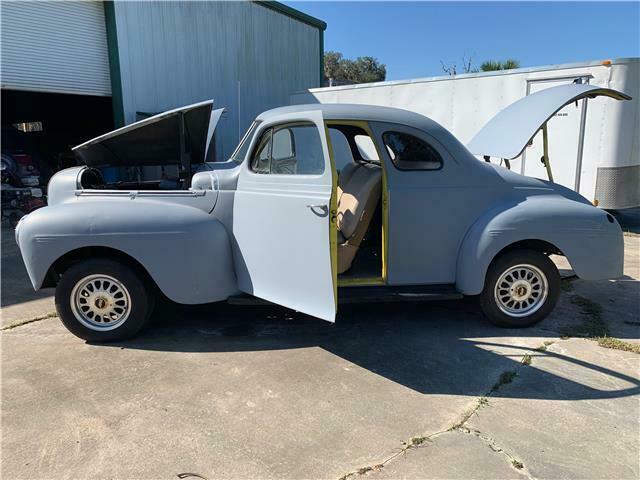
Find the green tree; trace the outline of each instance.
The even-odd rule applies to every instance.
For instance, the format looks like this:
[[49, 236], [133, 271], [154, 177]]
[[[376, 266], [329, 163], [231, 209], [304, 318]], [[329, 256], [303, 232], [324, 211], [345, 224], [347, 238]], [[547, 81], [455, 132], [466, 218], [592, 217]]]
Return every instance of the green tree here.
[[344, 58], [340, 52], [329, 51], [324, 54], [324, 74], [326, 79], [326, 83], [330, 86], [341, 84], [367, 83], [371, 82], [384, 81], [386, 77], [386, 66], [380, 63], [376, 58], [368, 56], [360, 57], [354, 60]]
[[340, 75], [341, 71], [342, 54], [338, 52], [333, 51], [329, 51], [324, 53], [324, 77], [328, 80], [329, 86], [333, 86], [336, 78]]
[[520, 61], [513, 59], [507, 59], [503, 61], [488, 60], [482, 63], [480, 67], [480, 70], [485, 72], [490, 71], [507, 70], [512, 69], [516, 69], [520, 67]]

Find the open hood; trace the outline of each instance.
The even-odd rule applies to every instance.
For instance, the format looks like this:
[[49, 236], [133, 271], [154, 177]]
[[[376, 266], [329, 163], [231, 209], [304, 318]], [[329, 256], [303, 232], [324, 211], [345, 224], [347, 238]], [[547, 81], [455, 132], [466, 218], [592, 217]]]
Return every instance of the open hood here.
[[102, 135], [77, 146], [72, 149], [77, 158], [89, 166], [95, 167], [108, 166], [137, 166], [179, 164], [184, 163], [185, 155], [191, 165], [205, 162], [208, 148], [216, 125], [224, 109], [213, 110], [213, 99], [158, 114]]
[[505, 159], [512, 159], [520, 155], [531, 140], [544, 124], [554, 115], [566, 105], [584, 98], [593, 98], [597, 96], [605, 96], [620, 100], [630, 100], [631, 97], [616, 90], [583, 84], [570, 84], [545, 89], [527, 96], [506, 107], [493, 117], [475, 136], [466, 146], [472, 154]]

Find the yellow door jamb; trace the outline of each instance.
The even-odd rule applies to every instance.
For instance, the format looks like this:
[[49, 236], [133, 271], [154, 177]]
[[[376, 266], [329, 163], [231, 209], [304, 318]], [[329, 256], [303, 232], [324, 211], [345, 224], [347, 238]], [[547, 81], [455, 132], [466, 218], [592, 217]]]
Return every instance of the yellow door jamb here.
[[[332, 270], [334, 277], [334, 286], [365, 286], [384, 285], [387, 281], [388, 224], [388, 199], [386, 169], [382, 154], [374, 135], [369, 126], [368, 122], [355, 120], [326, 120], [325, 125], [326, 134], [330, 148], [331, 163], [333, 171], [333, 183], [331, 201], [331, 234]], [[382, 171], [382, 230], [381, 234], [382, 262], [381, 275], [376, 277], [344, 278], [343, 279], [337, 278], [337, 174], [333, 150], [331, 144], [328, 129], [331, 125], [348, 125], [362, 128], [371, 138], [379, 158]]]

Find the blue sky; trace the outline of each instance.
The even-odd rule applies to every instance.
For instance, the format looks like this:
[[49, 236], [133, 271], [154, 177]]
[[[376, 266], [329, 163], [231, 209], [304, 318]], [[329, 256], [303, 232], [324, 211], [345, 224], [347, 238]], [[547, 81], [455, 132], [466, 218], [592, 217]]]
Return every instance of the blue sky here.
[[477, 66], [485, 59], [502, 59], [510, 57], [518, 59], [523, 67], [622, 57], [640, 56], [640, 2], [617, 3], [607, 2], [576, 3], [571, 2], [321, 2], [286, 1], [286, 4], [325, 21], [328, 25], [325, 35], [325, 51], [332, 50], [340, 51], [348, 58], [367, 55], [376, 57], [387, 66], [387, 80], [393, 80], [443, 74], [440, 62], [462, 64], [462, 55], [471, 55]]

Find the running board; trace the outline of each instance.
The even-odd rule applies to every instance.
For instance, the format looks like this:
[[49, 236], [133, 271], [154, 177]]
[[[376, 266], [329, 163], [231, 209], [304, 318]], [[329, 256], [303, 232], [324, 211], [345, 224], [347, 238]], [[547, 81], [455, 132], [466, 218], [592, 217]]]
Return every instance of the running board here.
[[[462, 299], [463, 295], [455, 290], [454, 285], [429, 285], [425, 286], [363, 286], [341, 287], [338, 290], [338, 302], [339, 304], [404, 302], [415, 302], [434, 301], [453, 300]], [[271, 302], [258, 298], [248, 294], [241, 294], [227, 298], [227, 303], [234, 305], [271, 305]]]
[[454, 285], [425, 285], [421, 286], [391, 286], [343, 287], [338, 290], [338, 300], [339, 304], [370, 303], [379, 302], [383, 303], [392, 302], [417, 302], [451, 300], [462, 299], [463, 295], [454, 289]]

